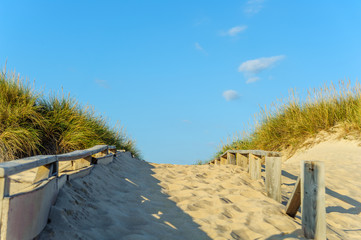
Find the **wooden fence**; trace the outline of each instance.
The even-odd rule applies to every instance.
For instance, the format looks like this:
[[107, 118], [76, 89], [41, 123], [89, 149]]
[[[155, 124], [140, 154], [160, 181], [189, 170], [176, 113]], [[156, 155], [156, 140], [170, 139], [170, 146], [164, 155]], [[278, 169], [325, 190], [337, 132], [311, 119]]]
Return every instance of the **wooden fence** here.
[[86, 150], [79, 150], [69, 153], [58, 155], [42, 155], [1, 163], [0, 164], [0, 217], [1, 223], [0, 234], [1, 240], [34, 239], [43, 229], [46, 225], [51, 207], [55, 202], [59, 189], [68, 181], [75, 178], [82, 177], [90, 173], [95, 164], [107, 164], [112, 162], [117, 153], [116, 146], [99, 145]]
[[[319, 161], [301, 161], [301, 173], [297, 180], [293, 191], [285, 208], [285, 213], [291, 217], [295, 217], [300, 207], [302, 211], [302, 228], [304, 235], [307, 239], [326, 239], [326, 224], [325, 215], [326, 217], [325, 200], [324, 163]], [[282, 157], [281, 153], [261, 150], [229, 150], [207, 163], [210, 165], [219, 165], [230, 164], [239, 166], [249, 173], [251, 179], [256, 180], [261, 179], [262, 165], [265, 165], [265, 189], [267, 196], [281, 203], [281, 193]]]

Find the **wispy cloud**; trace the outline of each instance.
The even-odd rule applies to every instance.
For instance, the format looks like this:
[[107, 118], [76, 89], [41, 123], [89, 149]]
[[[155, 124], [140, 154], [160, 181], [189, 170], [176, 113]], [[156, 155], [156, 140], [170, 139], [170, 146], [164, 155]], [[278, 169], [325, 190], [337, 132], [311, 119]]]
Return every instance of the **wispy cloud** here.
[[204, 51], [203, 47], [197, 42], [195, 44], [195, 48], [200, 51]]
[[264, 57], [256, 59], [246, 61], [241, 64], [238, 69], [240, 73], [241, 72], [255, 74], [256, 74], [264, 70], [273, 66], [276, 62], [281, 60], [285, 58], [285, 56], [284, 55], [280, 55], [278, 56], [268, 57]]
[[249, 0], [246, 4], [244, 11], [245, 13], [249, 15], [253, 15], [259, 12], [263, 7], [264, 0]]
[[241, 64], [238, 69], [238, 71], [244, 73], [244, 75], [247, 79], [246, 82], [247, 84], [255, 82], [260, 80], [259, 76], [254, 76], [257, 74], [265, 70], [274, 66], [276, 62], [277, 62], [285, 58], [285, 55], [278, 55], [280, 56], [264, 57], [260, 58], [246, 61]]
[[248, 78], [246, 82], [247, 84], [255, 82], [259, 80], [260, 80], [260, 78], [256, 76]]
[[197, 41], [194, 46], [195, 46], [195, 49], [205, 54], [205, 55], [209, 55], [208, 54], [201, 45], [200, 45]]
[[248, 28], [247, 27], [246, 25], [241, 25], [243, 26], [237, 26], [233, 27], [230, 29], [224, 32], [221, 32], [221, 35], [226, 36], [235, 36], [244, 31]]
[[95, 79], [95, 83], [99, 86], [106, 89], [110, 89], [110, 87], [107, 81], [105, 80]]
[[208, 17], [201, 17], [203, 18], [199, 18], [195, 20], [194, 25], [195, 26], [200, 26], [206, 24], [210, 22], [210, 18]]
[[224, 98], [228, 101], [230, 101], [238, 99], [240, 96], [237, 91], [233, 90], [227, 90], [225, 91], [224, 91], [222, 95], [223, 95]]
[[193, 123], [189, 120], [185, 119], [181, 121], [184, 123], [189, 124]]

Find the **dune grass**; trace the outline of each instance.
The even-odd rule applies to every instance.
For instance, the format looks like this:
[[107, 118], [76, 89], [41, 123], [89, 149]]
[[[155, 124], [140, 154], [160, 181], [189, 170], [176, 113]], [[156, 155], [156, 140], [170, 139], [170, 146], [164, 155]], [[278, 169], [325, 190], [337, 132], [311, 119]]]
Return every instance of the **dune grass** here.
[[298, 97], [295, 91], [291, 90], [289, 98], [285, 101], [280, 100], [273, 104], [268, 110], [264, 107], [255, 118], [256, 123], [252, 129], [241, 137], [237, 137], [231, 142], [222, 145], [216, 156], [225, 151], [231, 149], [259, 149], [273, 151], [282, 151], [286, 149], [292, 154], [296, 150], [304, 145], [305, 141], [316, 136], [320, 131], [329, 131], [336, 126], [341, 129], [340, 135], [351, 135], [357, 138], [361, 137], [361, 88], [359, 82], [353, 85], [349, 82], [340, 81], [337, 85], [333, 84], [325, 85], [321, 88], [309, 90], [306, 98], [302, 100]]
[[6, 161], [18, 158], [40, 154], [58, 154], [91, 147], [100, 144], [114, 145], [119, 149], [123, 149], [132, 152], [133, 155], [140, 157], [140, 153], [136, 147], [134, 141], [127, 136], [123, 128], [118, 124], [114, 127], [110, 127], [105, 118], [97, 114], [91, 107], [82, 105], [77, 101], [68, 95], [52, 95], [48, 97], [44, 97], [33, 89], [28, 83], [22, 81], [19, 76], [12, 74], [9, 77], [4, 70], [0, 77], [0, 161]]

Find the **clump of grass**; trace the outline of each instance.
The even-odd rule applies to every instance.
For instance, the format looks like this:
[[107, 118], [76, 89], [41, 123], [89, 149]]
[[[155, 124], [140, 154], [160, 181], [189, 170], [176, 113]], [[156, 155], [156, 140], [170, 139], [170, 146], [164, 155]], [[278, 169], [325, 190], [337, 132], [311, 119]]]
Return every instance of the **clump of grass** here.
[[28, 84], [22, 82], [19, 77], [14, 73], [8, 76], [3, 72], [0, 76], [0, 160], [11, 160], [20, 157], [27, 156], [39, 153], [39, 146], [41, 142], [41, 129], [44, 123], [44, 119], [39, 111], [39, 107], [37, 104], [38, 95], [30, 88]]
[[304, 145], [306, 140], [314, 137], [321, 131], [329, 131], [336, 126], [340, 127], [343, 131], [342, 134], [347, 135], [352, 135], [358, 138], [361, 136], [361, 88], [359, 82], [352, 86], [350, 82], [341, 81], [338, 85], [331, 84], [326, 85], [321, 88], [309, 90], [306, 99], [302, 101], [297, 97], [296, 92], [292, 90], [287, 101], [279, 101], [268, 110], [266, 108], [261, 110], [258, 116], [256, 116], [256, 123], [251, 133], [244, 136], [222, 146], [218, 154], [229, 149], [260, 149], [272, 151], [281, 151], [287, 149], [296, 150]]
[[137, 157], [140, 157], [140, 153], [135, 145], [135, 141], [128, 137], [123, 129], [119, 124], [113, 128], [109, 126], [106, 119], [98, 114], [90, 106], [82, 106], [79, 102], [67, 95], [52, 95], [48, 98], [44, 98], [13, 74], [10, 78], [3, 72], [0, 79], [0, 161], [6, 161], [21, 157], [31, 156], [37, 154], [57, 154], [87, 148], [101, 144], [114, 145], [119, 149], [123, 149], [130, 152]]
[[207, 163], [209, 161], [205, 160], [204, 161], [202, 160], [198, 160], [193, 164], [196, 165], [203, 165]]

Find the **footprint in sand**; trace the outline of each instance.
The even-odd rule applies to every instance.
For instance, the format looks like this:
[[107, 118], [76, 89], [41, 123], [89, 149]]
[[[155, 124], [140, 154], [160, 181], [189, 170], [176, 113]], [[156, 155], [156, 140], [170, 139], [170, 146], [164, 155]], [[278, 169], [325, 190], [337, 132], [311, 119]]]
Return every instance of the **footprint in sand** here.
[[229, 219], [232, 219], [233, 217], [233, 215], [229, 210], [225, 209], [224, 210], [222, 213], [222, 215]]
[[223, 197], [219, 197], [221, 198], [219, 199], [225, 203], [229, 204], [230, 203], [234, 203], [232, 201], [227, 198]]

